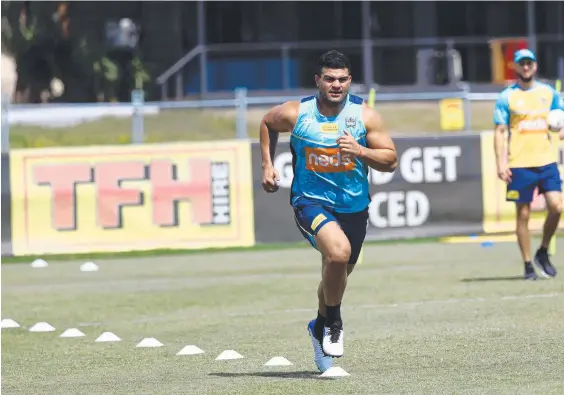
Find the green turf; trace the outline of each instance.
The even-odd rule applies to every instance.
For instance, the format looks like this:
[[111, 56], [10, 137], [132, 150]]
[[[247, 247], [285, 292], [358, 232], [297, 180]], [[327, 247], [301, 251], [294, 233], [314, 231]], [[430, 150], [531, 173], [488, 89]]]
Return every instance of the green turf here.
[[[157, 115], [149, 115], [145, 117], [146, 142], [195, 141], [202, 141], [235, 138], [235, 112], [231, 110], [206, 110], [174, 109], [163, 111]], [[131, 118], [105, 118], [66, 128], [45, 128], [34, 126], [13, 125], [10, 129], [10, 146], [14, 148], [116, 144], [129, 144], [131, 140]], [[436, 132], [441, 130], [439, 107], [438, 101], [437, 102], [377, 103], [376, 107], [382, 115], [391, 134], [406, 133]], [[493, 102], [476, 102], [471, 104], [472, 129], [478, 131], [492, 129]], [[257, 138], [261, 119], [268, 108], [251, 108], [248, 112], [248, 133], [250, 138]]]
[[[366, 260], [351, 276], [343, 308], [346, 332], [345, 357], [335, 362], [352, 376], [332, 383], [320, 380], [313, 364], [305, 325], [315, 314], [315, 291], [319, 275], [319, 257], [311, 248], [279, 251], [250, 251], [98, 261], [100, 272], [83, 273], [77, 268], [82, 261], [50, 262], [49, 268], [33, 269], [26, 265], [9, 265], [2, 268], [2, 317], [15, 319], [23, 328], [2, 330], [2, 393], [19, 394], [162, 394], [183, 393], [206, 394], [371, 394], [375, 393], [414, 394], [445, 393], [468, 394], [564, 394], [564, 382], [558, 367], [564, 365], [562, 330], [564, 323], [564, 284], [560, 278], [531, 282], [513, 279], [522, 273], [515, 243], [500, 243], [485, 249], [476, 244], [429, 244], [375, 245], [366, 247]], [[47, 321], [58, 329], [53, 333], [31, 333], [25, 330], [38, 321]], [[203, 355], [179, 357], [174, 354], [187, 344], [195, 344], [207, 352]], [[123, 339], [118, 344], [97, 343], [93, 341], [102, 331], [112, 331]], [[261, 365], [274, 356], [284, 356], [295, 364], [289, 367], [268, 368]], [[243, 360], [217, 361], [213, 359], [224, 349], [234, 349], [245, 356]], [[153, 349], [139, 349], [134, 347], [143, 337], [155, 337], [166, 346]], [[76, 339], [62, 339], [57, 336], [68, 327], [78, 327], [88, 336]], [[562, 238], [557, 249], [564, 251]]]
[[[49, 261], [54, 260], [63, 261], [83, 259], [87, 260], [98, 259], [123, 259], [143, 257], [162, 257], [174, 255], [209, 254], [235, 252], [243, 252], [262, 251], [266, 250], [275, 251], [300, 248], [310, 248], [310, 244], [304, 241], [293, 243], [267, 243], [259, 244], [249, 247], [233, 247], [201, 249], [165, 249], [112, 252], [81, 253], [75, 254], [59, 254], [12, 256], [2, 256], [2, 264], [14, 264], [29, 263], [36, 259], [40, 258]], [[369, 246], [372, 245], [390, 244], [423, 243], [440, 241], [440, 237], [422, 237], [418, 238], [389, 239], [365, 241], [365, 245]], [[564, 232], [557, 230], [556, 237], [564, 237]], [[508, 234], [510, 233], [500, 233], [492, 236]], [[534, 236], [540, 232], [532, 232]]]
[[[274, 250], [280, 250], [302, 248], [310, 248], [310, 244], [306, 241], [293, 243], [269, 243], [259, 244], [249, 247], [232, 247], [220, 248], [198, 249], [168, 249], [146, 250], [115, 252], [99, 252], [93, 253], [38, 255], [12, 256], [2, 256], [2, 264], [23, 263], [29, 263], [36, 259], [40, 258], [48, 261], [55, 260], [63, 261], [81, 259], [122, 259], [142, 257], [160, 257], [172, 255], [211, 254], [216, 253]], [[366, 241], [365, 245], [382, 244], [389, 244], [422, 243], [433, 241], [439, 241], [438, 237], [423, 238], [398, 239]]]

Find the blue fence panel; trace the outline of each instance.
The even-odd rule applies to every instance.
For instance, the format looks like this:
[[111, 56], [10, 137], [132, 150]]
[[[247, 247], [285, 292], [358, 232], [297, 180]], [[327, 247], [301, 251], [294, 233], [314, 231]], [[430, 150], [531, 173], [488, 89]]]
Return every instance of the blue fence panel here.
[[[239, 87], [246, 87], [249, 91], [256, 90], [284, 90], [282, 78], [282, 60], [279, 58], [264, 58], [258, 59], [238, 58], [240, 59], [218, 60], [212, 60], [207, 63], [208, 92], [226, 91], [232, 91]], [[288, 78], [289, 88], [294, 89], [299, 88], [299, 59], [289, 59], [288, 64], [289, 68], [288, 73]], [[200, 92], [200, 77], [199, 72], [193, 74], [189, 77], [188, 82], [185, 86], [185, 94], [192, 94]]]

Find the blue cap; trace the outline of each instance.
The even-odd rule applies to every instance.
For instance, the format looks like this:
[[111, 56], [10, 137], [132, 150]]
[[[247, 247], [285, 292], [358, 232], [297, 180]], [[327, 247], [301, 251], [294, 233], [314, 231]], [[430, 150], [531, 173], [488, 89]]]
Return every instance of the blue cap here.
[[536, 62], [536, 57], [533, 51], [532, 51], [528, 49], [523, 49], [516, 51], [514, 55], [514, 62], [517, 63], [521, 61], [523, 59], [530, 59], [535, 62]]

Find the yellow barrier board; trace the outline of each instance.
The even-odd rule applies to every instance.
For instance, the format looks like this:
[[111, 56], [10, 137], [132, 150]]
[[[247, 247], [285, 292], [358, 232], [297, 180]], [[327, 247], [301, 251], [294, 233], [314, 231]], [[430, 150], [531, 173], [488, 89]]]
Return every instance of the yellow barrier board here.
[[455, 98], [453, 99], [445, 99], [441, 100], [439, 105], [440, 109], [440, 121], [441, 129], [447, 131], [458, 131], [464, 129], [464, 108], [462, 99]]
[[11, 152], [12, 224], [13, 250], [15, 255], [143, 250], [167, 248], [186, 249], [238, 246], [250, 246], [254, 244], [254, 222], [250, 146], [248, 142], [229, 141], [215, 143], [151, 144], [135, 146], [103, 146], [80, 148], [37, 149], [15, 150]]
[[[515, 230], [516, 212], [515, 203], [506, 201], [506, 184], [497, 177], [497, 171], [493, 141], [493, 132], [484, 132], [481, 134], [482, 162], [483, 196], [484, 220], [484, 233], [491, 233], [510, 232]], [[530, 230], [541, 230], [546, 216], [544, 196], [535, 192], [535, 196], [531, 205], [532, 213], [531, 211]], [[555, 158], [559, 159], [561, 176], [564, 177], [564, 169], [563, 165], [564, 153], [564, 142], [560, 141], [559, 146], [555, 144]], [[564, 228], [564, 221], [560, 221], [559, 229]]]
[[460, 236], [440, 238], [441, 243], [456, 244], [465, 244], [474, 243], [493, 242], [498, 243], [505, 242], [516, 242], [518, 238], [514, 235], [499, 235], [477, 236], [473, 237], [469, 236]]

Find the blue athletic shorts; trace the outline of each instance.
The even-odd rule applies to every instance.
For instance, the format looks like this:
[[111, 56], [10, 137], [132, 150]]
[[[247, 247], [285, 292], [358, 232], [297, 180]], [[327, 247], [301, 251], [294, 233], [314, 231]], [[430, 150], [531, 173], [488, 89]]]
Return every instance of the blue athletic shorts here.
[[506, 200], [518, 203], [530, 203], [533, 198], [535, 188], [538, 187], [540, 194], [552, 191], [562, 191], [562, 182], [559, 170], [556, 163], [552, 163], [547, 165], [539, 167], [523, 168], [511, 168], [512, 176], [512, 180], [507, 186]]
[[337, 222], [347, 237], [351, 246], [351, 254], [348, 264], [354, 264], [357, 262], [366, 234], [367, 223], [368, 219], [368, 207], [361, 212], [353, 213], [338, 213], [333, 211], [327, 207], [306, 198], [300, 198], [294, 205], [295, 220], [298, 227], [304, 237], [313, 247], [317, 249], [314, 237], [325, 224], [332, 221]]

